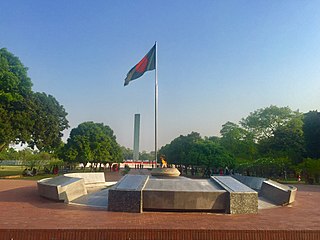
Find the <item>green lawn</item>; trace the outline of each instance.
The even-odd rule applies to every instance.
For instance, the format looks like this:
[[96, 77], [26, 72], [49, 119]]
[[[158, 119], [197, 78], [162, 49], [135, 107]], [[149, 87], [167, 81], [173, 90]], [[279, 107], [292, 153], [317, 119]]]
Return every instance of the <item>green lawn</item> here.
[[304, 181], [300, 180], [302, 181], [295, 180], [291, 179], [293, 180], [289, 179], [290, 180], [274, 180], [277, 181], [280, 183], [287, 184], [303, 184], [306, 182]]
[[[37, 175], [33, 176], [22, 176], [22, 173], [26, 166], [14, 166], [0, 165], [0, 178], [11, 178], [12, 175], [12, 179], [19, 179], [32, 180], [36, 180], [36, 181], [44, 178], [48, 178], [57, 176], [58, 175], [50, 174], [46, 174], [40, 171]], [[73, 169], [72, 172], [83, 172], [83, 169]], [[86, 167], [85, 172], [91, 172], [91, 169]]]
[[22, 173], [26, 166], [6, 166], [0, 165], [0, 178], [4, 178], [6, 177], [13, 176], [12, 180], [13, 179], [17, 179], [36, 180], [40, 180], [40, 179], [52, 177], [57, 176], [52, 174], [47, 174], [41, 173], [35, 176], [22, 176]]
[[22, 173], [25, 168], [25, 166], [6, 166], [0, 165], [0, 177], [10, 176], [21, 175], [22, 175]]
[[19, 178], [17, 179], [32, 180], [36, 181], [46, 178], [50, 178], [55, 177], [58, 175], [50, 174], [37, 174], [39, 175], [31, 176], [22, 176]]

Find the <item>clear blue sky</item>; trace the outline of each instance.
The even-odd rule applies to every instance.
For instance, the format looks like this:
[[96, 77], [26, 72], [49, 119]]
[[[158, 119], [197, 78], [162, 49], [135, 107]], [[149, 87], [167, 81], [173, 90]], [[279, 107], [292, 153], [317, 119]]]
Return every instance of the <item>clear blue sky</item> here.
[[293, 110], [306, 111], [320, 109], [320, 1], [310, 0], [270, 0], [266, 1], [246, 0], [223, 1], [213, 0], [189, 1], [184, 0], [144, 1], [116, 1], [106, 0], [84, 1], [42, 0], [24, 1], [0, 1], [0, 48], [4, 47], [17, 56], [29, 69], [28, 73], [32, 80], [34, 91], [45, 92], [54, 96], [65, 108], [72, 128], [82, 122], [91, 120], [109, 125], [114, 131], [120, 144], [132, 148], [133, 142], [133, 121], [135, 113], [141, 113], [141, 150], [154, 150], [154, 72], [148, 72], [140, 78], [123, 88], [124, 79], [128, 71], [146, 54], [156, 41], [158, 42], [159, 112], [159, 146], [164, 145], [179, 135], [197, 131], [203, 136], [218, 135], [222, 125], [228, 121], [237, 122], [254, 110], [272, 105], [288, 106]]

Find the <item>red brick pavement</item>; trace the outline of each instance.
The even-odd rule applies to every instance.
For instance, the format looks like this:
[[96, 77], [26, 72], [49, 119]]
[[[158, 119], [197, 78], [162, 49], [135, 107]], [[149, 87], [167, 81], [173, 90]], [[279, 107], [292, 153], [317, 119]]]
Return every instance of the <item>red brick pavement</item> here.
[[[52, 231], [52, 233], [64, 230], [98, 231], [103, 236], [101, 231], [130, 232], [139, 231], [153, 233], [161, 232], [168, 235], [155, 235], [162, 239], [184, 239], [178, 237], [184, 232], [188, 232], [202, 234], [222, 231], [222, 237], [237, 232], [248, 236], [240, 239], [293, 239], [292, 236], [299, 237], [294, 239], [320, 239], [320, 186], [299, 185], [295, 203], [290, 206], [260, 210], [258, 214], [244, 215], [234, 215], [203, 213], [173, 213], [163, 212], [125, 213], [109, 212], [105, 210], [71, 205], [51, 201], [38, 196], [36, 182], [23, 180], [2, 180], [0, 182], [0, 236], [6, 236], [5, 231], [33, 231]], [[257, 237], [249, 238], [250, 234], [261, 234], [265, 232], [274, 233], [275, 238], [267, 238]], [[210, 239], [201, 235], [193, 235], [193, 239]], [[287, 232], [291, 232], [291, 238], [280, 237]], [[176, 234], [177, 238], [172, 237], [169, 232]], [[58, 237], [53, 239], [74, 239]], [[218, 239], [235, 239], [233, 238], [214, 238]], [[131, 236], [126, 235], [123, 239], [127, 239]], [[309, 237], [305, 238], [306, 234], [302, 233], [307, 233]], [[140, 239], [134, 237], [130, 239]], [[162, 236], [171, 236], [167, 238]], [[99, 239], [107, 239], [102, 237]]]

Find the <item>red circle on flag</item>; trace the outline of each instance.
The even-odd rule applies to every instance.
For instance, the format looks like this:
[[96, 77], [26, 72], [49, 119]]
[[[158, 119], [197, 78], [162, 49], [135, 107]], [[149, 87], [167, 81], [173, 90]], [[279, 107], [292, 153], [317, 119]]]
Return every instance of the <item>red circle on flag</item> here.
[[148, 59], [146, 55], [136, 66], [136, 71], [140, 73], [142, 73], [146, 71], [147, 63], [148, 65]]

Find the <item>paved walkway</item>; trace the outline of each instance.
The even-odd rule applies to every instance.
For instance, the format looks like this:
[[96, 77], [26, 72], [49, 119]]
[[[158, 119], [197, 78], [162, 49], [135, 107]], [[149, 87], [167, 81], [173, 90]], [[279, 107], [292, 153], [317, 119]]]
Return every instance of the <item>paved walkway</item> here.
[[164, 212], [124, 213], [109, 212], [103, 209], [85, 207], [69, 205], [63, 203], [51, 201], [43, 198], [38, 195], [35, 181], [19, 180], [6, 180], [2, 179], [0, 182], [0, 229], [108, 229], [181, 229], [234, 230], [320, 230], [320, 186], [302, 185], [298, 185], [298, 190], [295, 203], [290, 206], [270, 209], [259, 210], [259, 213], [255, 215], [234, 215], [199, 213], [170, 213]]
[[98, 207], [107, 209], [108, 207], [108, 195], [109, 189], [103, 189], [92, 193], [89, 193], [71, 201], [72, 202], [68, 204], [71, 204], [83, 206]]

